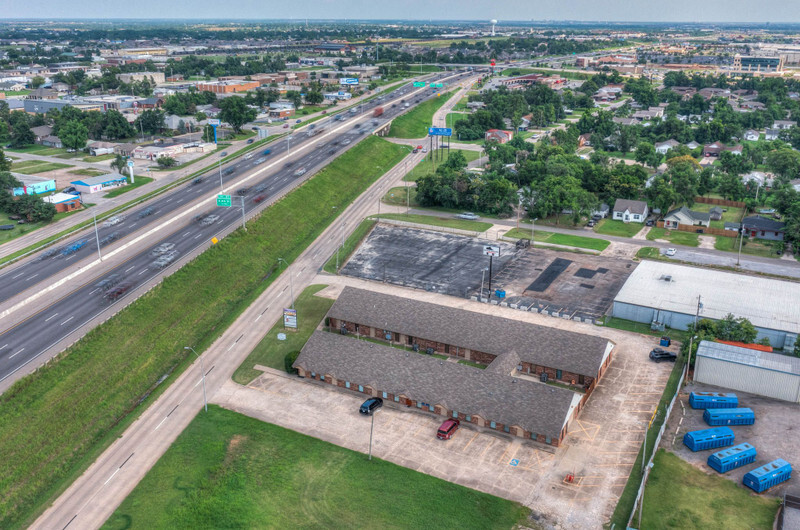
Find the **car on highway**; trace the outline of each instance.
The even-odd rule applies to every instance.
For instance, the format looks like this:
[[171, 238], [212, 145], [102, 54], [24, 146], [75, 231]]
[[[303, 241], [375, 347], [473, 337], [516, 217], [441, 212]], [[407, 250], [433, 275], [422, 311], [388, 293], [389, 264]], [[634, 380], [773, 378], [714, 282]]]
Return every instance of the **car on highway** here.
[[173, 250], [157, 258], [151, 265], [154, 268], [163, 269], [169, 265], [178, 258], [180, 252]]
[[197, 177], [199, 178], [194, 179], [192, 183], [195, 185], [202, 183], [203, 179], [201, 177]]
[[253, 158], [254, 154], [253, 153], [249, 153], [244, 156], [244, 160], [248, 160]]
[[138, 213], [137, 218], [141, 219], [148, 216], [152, 215], [154, 212], [153, 208], [148, 207]]
[[441, 440], [447, 440], [451, 439], [460, 426], [460, 419], [446, 419], [441, 425], [437, 431], [436, 437]]
[[201, 220], [201, 224], [205, 226], [211, 225], [217, 222], [220, 218], [220, 216], [215, 214], [213, 214], [205, 217]]
[[332, 155], [336, 153], [336, 149], [334, 148], [333, 148], [328, 151], [329, 156], [330, 155]]
[[292, 174], [296, 177], [299, 177], [305, 174], [306, 173], [306, 169], [304, 168], [299, 168]]
[[667, 248], [664, 253], [667, 256], [672, 256], [676, 255], [677, 251], [675, 248]]
[[422, 149], [423, 151], [423, 146], [421, 145], [417, 145], [417, 147], [416, 148], [421, 151]]
[[359, 411], [362, 414], [367, 415], [371, 415], [377, 410], [383, 407], [383, 400], [380, 398], [374, 397], [368, 399], [360, 406]]
[[266, 149], [261, 153], [265, 156], [270, 154], [271, 153], [271, 149]]
[[361, 126], [361, 124], [355, 124], [354, 127], [354, 129], [359, 129]]
[[228, 168], [222, 173], [226, 176], [233, 174], [235, 170], [234, 168]]
[[266, 199], [267, 196], [263, 194], [255, 197], [253, 200], [255, 203], [259, 203]]
[[118, 299], [131, 289], [132, 284], [127, 282], [115, 286], [107, 291], [106, 292], [104, 297], [110, 301], [114, 301]]
[[267, 191], [267, 185], [265, 184], [260, 184], [254, 188], [253, 189], [253, 193], [260, 193], [263, 191]]
[[265, 162], [266, 160], [266, 158], [265, 157], [261, 157], [256, 160], [255, 164], [260, 164]]
[[285, 124], [281, 127], [284, 128], [288, 128], [289, 126], [289, 124]]
[[100, 246], [104, 246], [111, 243], [115, 241], [121, 237], [121, 234], [118, 232], [113, 232], [113, 233], [106, 236], [100, 240]]
[[464, 212], [462, 213], [457, 215], [456, 217], [460, 219], [467, 220], [477, 220], [481, 217], [471, 212]]
[[170, 242], [166, 242], [159, 245], [153, 249], [150, 253], [151, 256], [159, 256], [171, 251], [175, 248], [175, 244]]
[[294, 122], [297, 123], [301, 123], [302, 120], [300, 119], [298, 119]]
[[250, 192], [250, 188], [248, 187], [244, 187], [237, 190], [236, 193], [239, 196], [245, 196]]
[[344, 145], [348, 145], [352, 142], [351, 141], [350, 139], [346, 139], [341, 143]]
[[674, 362], [677, 360], [677, 354], [673, 352], [659, 348], [655, 348], [650, 352], [649, 357], [652, 360], [657, 363], [659, 363], [663, 361]]
[[104, 221], [104, 222], [102, 226], [105, 227], [109, 227], [114, 226], [122, 222], [125, 219], [121, 216], [114, 216]]

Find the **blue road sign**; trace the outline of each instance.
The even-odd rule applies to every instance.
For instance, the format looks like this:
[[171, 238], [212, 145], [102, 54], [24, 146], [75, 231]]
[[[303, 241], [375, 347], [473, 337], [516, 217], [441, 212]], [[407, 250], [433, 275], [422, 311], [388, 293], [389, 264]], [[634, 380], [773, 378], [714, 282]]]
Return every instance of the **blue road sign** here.
[[452, 128], [444, 128], [430, 127], [428, 132], [430, 136], [452, 136]]
[[512, 459], [509, 463], [512, 467], [516, 467], [519, 465], [520, 461], [517, 459]]

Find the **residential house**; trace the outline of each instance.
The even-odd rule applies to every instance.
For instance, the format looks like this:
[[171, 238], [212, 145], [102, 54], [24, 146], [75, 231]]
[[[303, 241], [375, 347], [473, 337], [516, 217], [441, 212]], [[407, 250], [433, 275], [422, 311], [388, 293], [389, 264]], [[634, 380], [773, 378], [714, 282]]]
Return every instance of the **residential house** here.
[[53, 131], [53, 127], [46, 125], [41, 125], [43, 126], [38, 126], [31, 129], [34, 135], [34, 143], [41, 145], [42, 139], [51, 135]]
[[58, 92], [54, 90], [46, 88], [41, 87], [31, 91], [26, 97], [26, 99], [49, 100], [58, 98]]
[[60, 93], [66, 93], [70, 91], [70, 85], [67, 84], [62, 82], [55, 82], [57, 83], [53, 83], [51, 88], [56, 91]]
[[613, 220], [621, 220], [626, 223], [633, 222], [644, 223], [648, 215], [649, 211], [647, 203], [642, 201], [623, 199], [617, 199], [614, 206], [612, 216]]
[[744, 184], [752, 182], [757, 186], [764, 186], [771, 187], [773, 183], [773, 176], [760, 171], [751, 171], [741, 177]]
[[693, 87], [674, 86], [669, 89], [673, 92], [681, 96], [681, 99], [686, 100], [690, 99], [696, 92], [697, 94], [697, 89]]
[[779, 241], [783, 241], [785, 228], [785, 223], [757, 215], [749, 217], [743, 219], [743, 227], [748, 236], [752, 238]]
[[702, 145], [697, 142], [693, 141], [690, 142], [689, 141], [686, 145], [689, 149], [693, 150], [699, 147]]
[[612, 122], [622, 125], [629, 126], [635, 125], [639, 123], [639, 121], [635, 119], [631, 118], [612, 117]]
[[39, 144], [48, 147], [59, 148], [59, 149], [64, 147], [59, 137], [53, 135], [49, 135], [42, 138]]
[[758, 131], [752, 130], [747, 130], [744, 134], [744, 140], [751, 141], [756, 141], [759, 139], [760, 135]]
[[502, 144], [509, 142], [513, 137], [513, 133], [512, 131], [496, 129], [488, 129], [485, 134], [485, 141], [488, 142], [493, 141]]
[[722, 208], [718, 206], [714, 206], [710, 208], [709, 212], [710, 220], [718, 221], [721, 220], [724, 212]]
[[767, 128], [765, 132], [765, 140], [770, 141], [776, 140], [779, 139], [780, 133], [780, 129], [774, 128]]
[[100, 156], [110, 154], [114, 154], [117, 144], [106, 142], [98, 141], [94, 142], [88, 146], [88, 151], [91, 156]]
[[578, 146], [581, 147], [586, 146], [590, 146], [591, 144], [591, 135], [590, 133], [587, 133], [579, 135], [578, 140]]
[[663, 155], [666, 155], [668, 151], [677, 146], [682, 145], [674, 139], [671, 139], [664, 142], [660, 142], [655, 144], [655, 151]]
[[26, 89], [26, 83], [18, 81], [6, 81], [0, 82], [0, 91], [15, 91], [13, 92], [24, 90]]
[[138, 102], [138, 106], [143, 109], [154, 109], [161, 108], [164, 102], [164, 99], [160, 97], [150, 97], [142, 100]]
[[738, 155], [742, 154], [742, 145], [726, 146], [718, 142], [713, 143], [704, 146], [703, 153], [703, 157], [718, 157], [724, 151], [728, 151], [734, 154]]
[[485, 108], [485, 103], [480, 101], [473, 101], [466, 104], [467, 108], [473, 111]]
[[708, 227], [710, 224], [710, 213], [704, 212], [699, 212], [688, 209], [685, 205], [681, 207], [671, 211], [664, 216], [664, 228], [671, 229], [677, 229], [680, 225], [695, 226], [703, 226]]
[[699, 89], [698, 93], [702, 96], [707, 100], [716, 97], [726, 98], [726, 99], [731, 97], [731, 91], [727, 89], [715, 88], [710, 87], [708, 88]]
[[781, 129], [782, 130], [786, 130], [796, 126], [798, 122], [789, 120], [775, 120], [773, 123], [773, 128]]

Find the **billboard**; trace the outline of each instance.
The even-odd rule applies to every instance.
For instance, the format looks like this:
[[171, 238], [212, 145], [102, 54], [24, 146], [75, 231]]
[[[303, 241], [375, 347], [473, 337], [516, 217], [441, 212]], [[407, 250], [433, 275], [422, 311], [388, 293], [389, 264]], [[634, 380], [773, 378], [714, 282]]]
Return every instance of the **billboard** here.
[[446, 137], [452, 136], [452, 128], [444, 128], [430, 127], [428, 130], [428, 134], [431, 136], [448, 136]]
[[283, 319], [285, 328], [292, 328], [297, 329], [297, 314], [296, 309], [284, 308], [283, 311]]
[[357, 78], [341, 78], [339, 81], [341, 86], [342, 85], [358, 85], [359, 83], [359, 79]]

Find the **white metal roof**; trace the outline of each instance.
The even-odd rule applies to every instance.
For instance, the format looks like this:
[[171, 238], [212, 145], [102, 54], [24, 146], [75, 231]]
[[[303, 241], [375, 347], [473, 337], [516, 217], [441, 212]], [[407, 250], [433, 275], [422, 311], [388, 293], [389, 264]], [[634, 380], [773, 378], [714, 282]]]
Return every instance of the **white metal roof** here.
[[708, 341], [700, 341], [697, 352], [697, 357], [707, 357], [777, 371], [800, 376], [800, 358], [766, 352], [720, 343]]
[[800, 332], [800, 283], [654, 261], [644, 260], [632, 273], [617, 295], [614, 301], [679, 313], [695, 315], [698, 294], [703, 305], [699, 318], [723, 319], [729, 312], [736, 317], [745, 317], [756, 327], [796, 333]]

